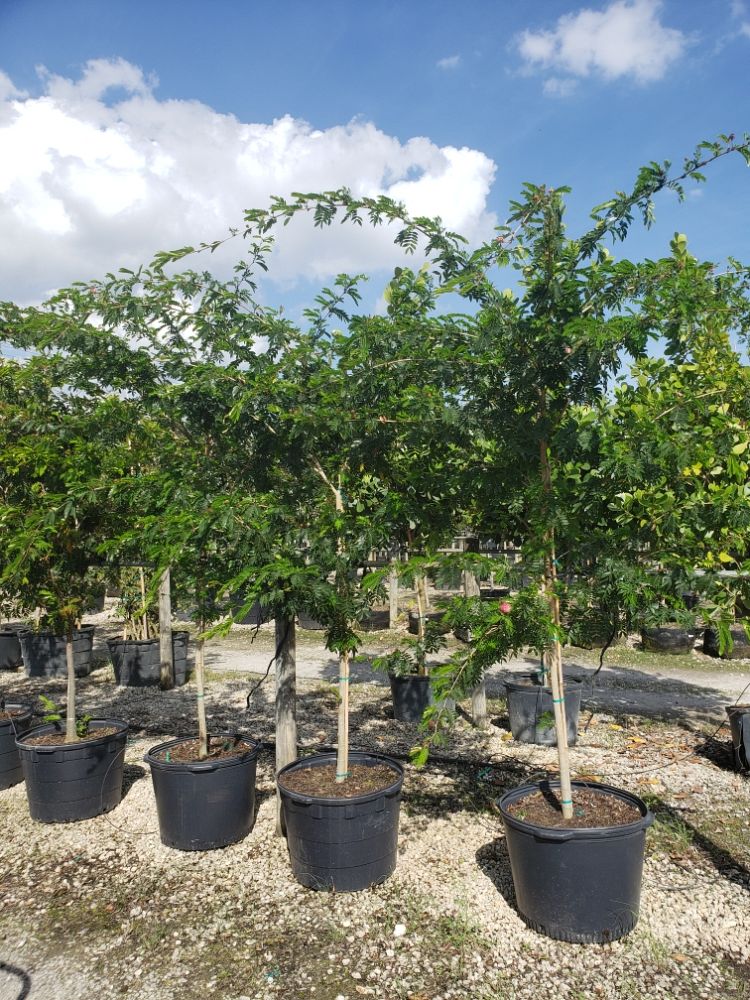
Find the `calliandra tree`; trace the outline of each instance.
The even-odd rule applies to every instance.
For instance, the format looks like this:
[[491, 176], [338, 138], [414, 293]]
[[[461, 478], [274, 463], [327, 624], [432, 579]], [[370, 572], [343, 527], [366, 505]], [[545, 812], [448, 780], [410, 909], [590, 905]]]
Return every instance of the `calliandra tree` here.
[[[4, 540], [0, 587], [16, 594], [25, 608], [43, 608], [44, 624], [65, 638], [67, 678], [66, 742], [77, 742], [75, 705], [76, 687], [73, 641], [75, 629], [86, 608], [90, 606], [97, 586], [90, 567], [98, 561], [98, 546], [107, 531], [108, 475], [117, 474], [122, 412], [116, 401], [92, 399], [70, 391], [59, 379], [54, 360], [37, 353], [25, 360], [0, 360], [0, 522]], [[12, 342], [14, 330], [6, 326], [6, 337]]]

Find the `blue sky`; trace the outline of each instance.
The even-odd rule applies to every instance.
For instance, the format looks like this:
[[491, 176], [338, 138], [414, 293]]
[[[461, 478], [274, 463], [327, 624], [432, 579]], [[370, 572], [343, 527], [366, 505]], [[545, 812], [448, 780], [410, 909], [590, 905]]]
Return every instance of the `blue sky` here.
[[[750, 131], [750, 0], [615, 0], [611, 2], [446, 2], [442, 0], [263, 2], [235, 0], [0, 0], [0, 225], [0, 297], [34, 302], [59, 285], [146, 259], [153, 250], [220, 235], [240, 218], [242, 208], [264, 203], [269, 194], [347, 185], [358, 191], [391, 193], [422, 213], [438, 214], [477, 242], [490, 237], [524, 180], [573, 187], [568, 220], [574, 233], [584, 225], [588, 208], [631, 183], [640, 164], [651, 159], [680, 161], [699, 140], [724, 132]], [[662, 255], [675, 229], [687, 233], [693, 253], [719, 261], [730, 254], [750, 261], [750, 173], [738, 157], [711, 168], [707, 183], [679, 207], [671, 197], [660, 198], [653, 233], [636, 232], [622, 252], [634, 257]], [[335, 231], [323, 240], [297, 226], [281, 247], [268, 300], [295, 300], [339, 270], [371, 270], [379, 287], [396, 261], [387, 237]]]

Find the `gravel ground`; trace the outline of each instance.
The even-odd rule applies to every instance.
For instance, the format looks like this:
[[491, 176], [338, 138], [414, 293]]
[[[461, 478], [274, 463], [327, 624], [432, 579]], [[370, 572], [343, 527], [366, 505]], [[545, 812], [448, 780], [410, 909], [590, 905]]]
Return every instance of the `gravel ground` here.
[[[490, 701], [491, 727], [482, 733], [461, 720], [449, 741], [420, 773], [406, 764], [397, 871], [384, 885], [354, 895], [318, 893], [300, 887], [291, 876], [285, 842], [276, 837], [272, 747], [266, 747], [259, 760], [257, 820], [247, 840], [224, 850], [194, 855], [162, 847], [144, 751], [164, 738], [193, 732], [194, 685], [171, 692], [114, 688], [110, 667], [101, 667], [80, 683], [80, 711], [126, 719], [130, 724], [123, 802], [111, 813], [77, 825], [47, 826], [29, 820], [23, 784], [1, 793], [0, 1000], [74, 1000], [84, 995], [145, 1000], [265, 1000], [269, 998], [331, 1000], [379, 997], [391, 1000], [533, 1000], [546, 995], [577, 1000], [592, 998], [750, 998], [750, 780], [732, 770], [726, 729], [706, 743], [714, 727], [699, 722], [595, 711], [571, 754], [575, 774], [603, 779], [647, 797], [658, 819], [649, 833], [640, 922], [632, 936], [611, 945], [583, 946], [553, 942], [528, 930], [515, 910], [507, 852], [494, 801], [506, 788], [555, 771], [555, 749], [518, 745], [510, 739], [504, 702]], [[211, 727], [231, 727], [272, 741], [272, 686], [263, 684], [245, 710], [251, 675], [221, 670], [218, 656], [206, 701]], [[393, 721], [388, 691], [378, 684], [358, 683], [352, 689], [352, 746], [407, 757], [416, 729]], [[308, 750], [335, 743], [336, 697], [331, 685], [314, 677], [299, 681], [299, 738]], [[41, 692], [64, 701], [64, 681], [29, 681], [19, 674], [3, 673], [0, 690], [6, 697], [31, 700]]]

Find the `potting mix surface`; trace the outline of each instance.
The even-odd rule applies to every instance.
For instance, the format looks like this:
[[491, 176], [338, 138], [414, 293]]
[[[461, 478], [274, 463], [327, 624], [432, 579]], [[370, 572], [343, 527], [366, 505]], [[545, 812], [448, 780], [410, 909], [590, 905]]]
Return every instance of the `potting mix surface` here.
[[11, 708], [0, 711], [0, 721], [6, 721], [22, 714], [27, 711], [25, 708]]
[[626, 825], [637, 821], [641, 816], [640, 810], [633, 804], [616, 796], [587, 789], [575, 789], [573, 793], [573, 817], [567, 820], [563, 817], [559, 799], [556, 794], [539, 791], [525, 796], [509, 805], [507, 811], [516, 819], [543, 827], [556, 828], [588, 828]]
[[231, 737], [220, 739], [215, 737], [209, 740], [208, 755], [201, 759], [198, 739], [186, 740], [170, 747], [164, 749], [153, 755], [159, 761], [166, 763], [196, 763], [202, 760], [211, 760], [226, 759], [241, 756], [254, 749], [253, 745], [243, 740], [237, 740]]
[[302, 768], [286, 773], [280, 783], [285, 789], [307, 795], [329, 798], [348, 798], [385, 789], [393, 785], [397, 778], [396, 772], [388, 766], [378, 765], [371, 766], [359, 764], [350, 764], [348, 777], [344, 781], [336, 782], [336, 764], [331, 764]]
[[50, 733], [29, 737], [24, 737], [24, 742], [31, 745], [70, 745], [75, 742], [83, 742], [96, 739], [105, 736], [113, 735], [121, 731], [118, 727], [103, 727], [90, 730], [87, 734], [80, 736], [69, 744], [65, 740], [65, 735], [63, 731]]

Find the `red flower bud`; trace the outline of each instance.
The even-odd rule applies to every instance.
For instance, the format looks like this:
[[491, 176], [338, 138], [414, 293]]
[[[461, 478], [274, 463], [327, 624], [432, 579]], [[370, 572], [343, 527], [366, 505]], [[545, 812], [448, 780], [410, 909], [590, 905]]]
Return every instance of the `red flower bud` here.
[[511, 609], [511, 605], [507, 601], [503, 601], [499, 603], [499, 609], [502, 613], [506, 614], [510, 613]]

